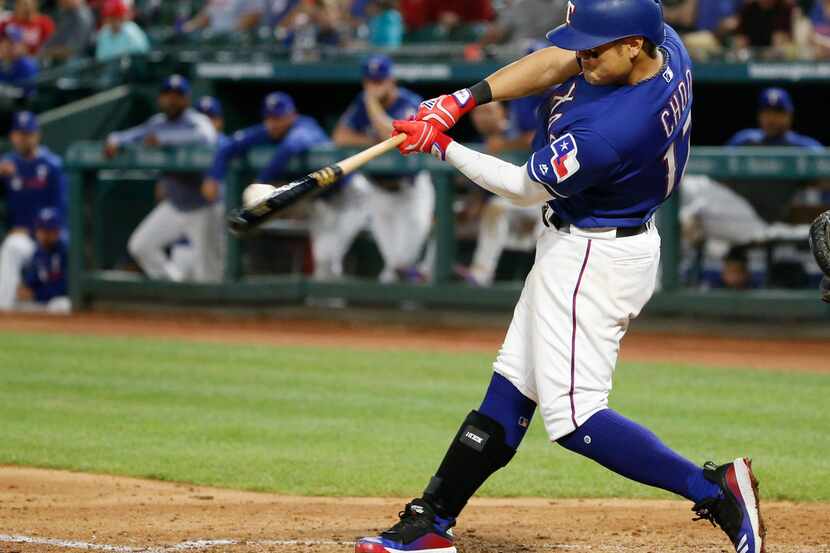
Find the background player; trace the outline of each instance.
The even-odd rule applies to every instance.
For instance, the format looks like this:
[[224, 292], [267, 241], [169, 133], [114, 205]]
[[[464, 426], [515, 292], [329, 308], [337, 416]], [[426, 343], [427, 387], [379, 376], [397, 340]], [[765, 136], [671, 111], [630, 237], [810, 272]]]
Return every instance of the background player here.
[[[293, 98], [281, 92], [273, 92], [264, 99], [262, 110], [263, 122], [235, 133], [231, 139], [217, 151], [212, 167], [202, 187], [218, 188], [225, 177], [231, 160], [248, 152], [251, 148], [262, 145], [277, 146], [267, 166], [258, 174], [257, 181], [263, 183], [274, 183], [285, 178], [286, 165], [293, 156], [301, 154], [315, 146], [330, 144], [330, 139], [314, 119], [297, 113]], [[365, 184], [353, 179], [345, 179], [320, 195], [311, 203], [309, 221], [314, 268], [314, 279], [327, 280], [342, 276], [342, 261], [357, 233], [368, 225]]]
[[[371, 193], [368, 197], [371, 228], [384, 262], [384, 267], [379, 277], [380, 282], [392, 282], [407, 274], [417, 260], [430, 231], [434, 211], [435, 195], [432, 180], [427, 171], [368, 176], [361, 174], [355, 176], [353, 180], [365, 182]], [[341, 118], [333, 133], [334, 143], [340, 147], [373, 145], [392, 133], [392, 119], [407, 119], [415, 114], [422, 99], [417, 94], [398, 86], [393, 75], [393, 62], [386, 56], [379, 55], [368, 58], [363, 65], [363, 90], [351, 104]]]
[[32, 259], [25, 268], [23, 282], [18, 291], [18, 299], [24, 308], [30, 306], [36, 310], [44, 310], [50, 313], [68, 313], [71, 309], [68, 293], [68, 250], [64, 235], [64, 226], [57, 209], [49, 207], [40, 210], [35, 220], [34, 231], [36, 246]]
[[0, 249], [0, 311], [15, 308], [15, 301], [24, 266], [31, 261], [37, 246], [34, 238], [35, 220], [39, 212], [46, 207], [55, 207], [61, 217], [66, 211], [66, 183], [60, 158], [40, 144], [41, 135], [37, 118], [33, 113], [26, 111], [14, 113], [10, 137], [14, 151], [0, 160], [0, 178], [6, 193], [7, 233]]
[[[221, 254], [215, 237], [222, 222], [215, 208], [215, 198], [205, 198], [201, 192], [202, 177], [201, 173], [181, 172], [168, 172], [161, 175], [156, 187], [159, 203], [134, 231], [128, 242], [128, 251], [150, 278], [180, 281], [186, 278], [180, 267], [167, 256], [166, 248], [185, 235], [193, 249], [193, 279], [200, 282], [218, 281], [222, 274]], [[172, 75], [163, 82], [158, 99], [159, 113], [140, 126], [110, 134], [105, 145], [105, 156], [114, 157], [123, 145], [140, 143], [147, 147], [172, 146], [214, 146], [218, 136], [209, 119], [190, 106], [190, 84], [182, 75]]]
[[[413, 551], [455, 552], [450, 529], [471, 496], [491, 474], [511, 461], [537, 406], [550, 439], [632, 480], [665, 489], [693, 501], [697, 516], [719, 523], [739, 553], [762, 553], [764, 535], [750, 463], [743, 458], [718, 467], [711, 463], [700, 468], [665, 446], [653, 433], [608, 408], [608, 397], [620, 342], [628, 327], [654, 292], [661, 242], [651, 217], [680, 181], [688, 157], [692, 94], [691, 61], [676, 32], [663, 23], [660, 4], [652, 0], [577, 0], [568, 4], [566, 23], [547, 34], [554, 47], [541, 50], [505, 68], [470, 88], [423, 103], [416, 121], [395, 121], [394, 128], [408, 137], [400, 147], [401, 153], [426, 152], [447, 160], [474, 182], [521, 205], [546, 204], [546, 229], [537, 245], [535, 265], [528, 277], [494, 368], [495, 372], [481, 407], [468, 415], [422, 496], [405, 506], [399, 522], [378, 537], [358, 540], [356, 552]], [[442, 132], [477, 104], [535, 93], [557, 83], [542, 112], [540, 140], [525, 166], [520, 167], [461, 146]]]
[[727, 146], [787, 146], [802, 147], [819, 150], [823, 150], [822, 144], [813, 138], [797, 133], [792, 130], [794, 114], [794, 104], [790, 95], [784, 88], [771, 87], [763, 90], [758, 99], [758, 120], [759, 128], [752, 128], [739, 131], [727, 142]]

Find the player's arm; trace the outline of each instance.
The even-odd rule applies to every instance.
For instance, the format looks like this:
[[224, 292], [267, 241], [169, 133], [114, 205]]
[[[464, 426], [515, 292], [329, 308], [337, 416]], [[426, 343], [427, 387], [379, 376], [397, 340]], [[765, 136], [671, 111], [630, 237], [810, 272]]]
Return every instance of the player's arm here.
[[503, 197], [515, 205], [526, 207], [540, 204], [553, 198], [544, 187], [530, 178], [524, 166], [518, 166], [493, 156], [487, 155], [463, 146], [425, 122], [417, 121], [394, 121], [394, 128], [398, 132], [407, 134], [407, 139], [398, 148], [405, 155], [417, 152], [430, 153], [449, 162], [476, 184], [492, 193]]
[[[360, 103], [364, 102], [361, 95], [347, 109], [343, 114], [333, 132], [332, 137], [334, 144], [340, 147], [366, 146], [372, 144], [376, 141], [366, 133], [357, 130], [361, 128]], [[391, 124], [390, 130], [380, 136], [387, 136], [391, 131]], [[365, 119], [361, 122], [365, 124]]]
[[255, 128], [240, 131], [233, 136], [231, 140], [226, 141], [215, 153], [211, 168], [207, 174], [207, 178], [217, 181], [223, 181], [227, 174], [228, 168], [232, 160], [245, 154], [256, 145], [264, 144], [268, 142], [267, 132], [262, 128]]
[[483, 80], [469, 88], [460, 90], [450, 95], [445, 95], [423, 102], [416, 116], [417, 120], [427, 121], [440, 130], [447, 130], [453, 127], [462, 116], [477, 106], [492, 101], [503, 101], [537, 94], [576, 75], [581, 71], [574, 52], [551, 46], [532, 53], [500, 69]]
[[370, 94], [365, 94], [364, 99], [366, 108], [370, 123], [378, 136], [387, 136], [391, 134], [393, 130], [392, 124], [393, 120], [386, 112], [378, 99], [374, 96]]

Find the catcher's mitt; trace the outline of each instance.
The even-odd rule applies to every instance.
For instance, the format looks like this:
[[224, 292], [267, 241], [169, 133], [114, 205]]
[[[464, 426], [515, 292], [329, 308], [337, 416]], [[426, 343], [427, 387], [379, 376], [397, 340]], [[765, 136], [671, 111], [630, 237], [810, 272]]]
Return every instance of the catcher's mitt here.
[[810, 230], [810, 246], [814, 256], [819, 266], [825, 275], [822, 280], [821, 287], [822, 300], [830, 304], [830, 211], [826, 211], [817, 217], [812, 224]]

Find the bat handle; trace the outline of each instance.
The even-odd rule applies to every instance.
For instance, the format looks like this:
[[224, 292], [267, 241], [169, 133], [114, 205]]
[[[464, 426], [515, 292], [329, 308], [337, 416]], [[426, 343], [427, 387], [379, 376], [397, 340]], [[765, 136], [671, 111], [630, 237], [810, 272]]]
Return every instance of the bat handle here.
[[406, 140], [407, 135], [402, 133], [385, 140], [337, 163], [341, 168], [344, 175], [348, 175], [369, 161], [386, 153], [396, 148]]

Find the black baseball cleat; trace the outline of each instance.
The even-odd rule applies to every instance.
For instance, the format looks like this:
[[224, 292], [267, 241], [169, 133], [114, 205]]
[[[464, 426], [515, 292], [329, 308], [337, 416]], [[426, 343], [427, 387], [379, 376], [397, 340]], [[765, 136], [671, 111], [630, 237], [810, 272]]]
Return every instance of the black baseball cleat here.
[[708, 461], [704, 466], [704, 477], [721, 488], [722, 496], [704, 500], [694, 505], [692, 509], [697, 515], [696, 520], [705, 519], [720, 527], [727, 535], [733, 544], [737, 553], [765, 553], [765, 529], [759, 507], [758, 483], [751, 469], [751, 459], [740, 458], [730, 463], [718, 466]]
[[407, 504], [403, 511], [399, 513], [400, 521], [379, 536], [362, 538], [355, 543], [355, 553], [457, 553], [451, 528], [455, 523], [455, 519], [444, 519], [436, 515], [431, 506], [422, 499], [414, 499], [411, 503]]

